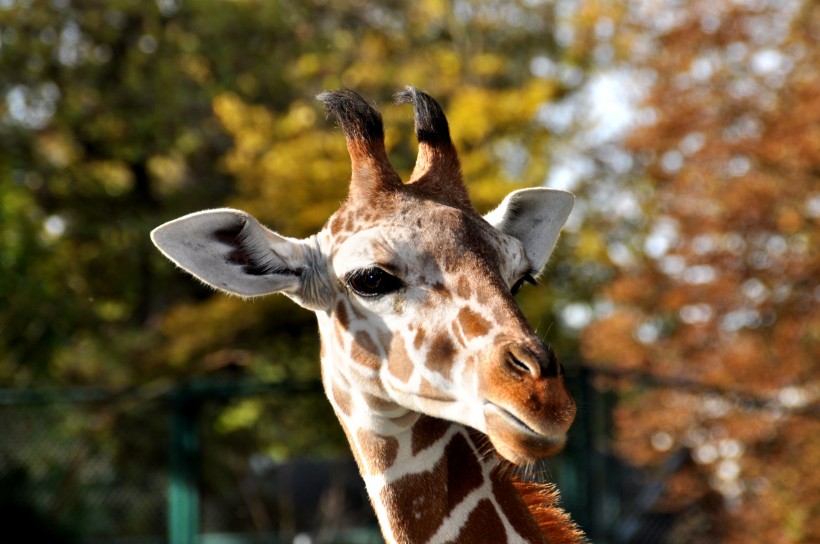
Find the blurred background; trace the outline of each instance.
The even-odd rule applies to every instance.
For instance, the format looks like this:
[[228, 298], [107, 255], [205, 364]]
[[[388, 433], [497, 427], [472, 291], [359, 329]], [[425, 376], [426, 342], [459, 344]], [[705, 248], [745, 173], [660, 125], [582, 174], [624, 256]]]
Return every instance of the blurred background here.
[[284, 235], [299, 237], [317, 232], [346, 195], [349, 165], [342, 134], [312, 97], [322, 90], [351, 87], [382, 109], [390, 158], [406, 178], [416, 157], [411, 113], [390, 98], [407, 83], [428, 91], [444, 106], [476, 207], [485, 212], [513, 188], [542, 185], [575, 192], [576, 206], [541, 286], [525, 288], [518, 298], [531, 321], [564, 361], [580, 411], [566, 451], [545, 465], [545, 474], [559, 483], [564, 503], [595, 543], [820, 543], [820, 251], [820, 4], [812, 0], [433, 0], [341, 3], [322, 0], [0, 0], [0, 521], [2, 542], [150, 543], [381, 542], [342, 432], [320, 390], [315, 317], [280, 296], [246, 302], [213, 293], [173, 268], [150, 244], [148, 231], [167, 220], [208, 207], [241, 207]]

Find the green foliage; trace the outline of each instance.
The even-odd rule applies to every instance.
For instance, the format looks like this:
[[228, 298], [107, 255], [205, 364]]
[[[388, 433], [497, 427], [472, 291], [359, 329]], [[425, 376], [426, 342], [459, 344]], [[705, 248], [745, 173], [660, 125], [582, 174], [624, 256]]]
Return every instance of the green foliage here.
[[[0, 8], [0, 388], [49, 386], [159, 387], [172, 380], [196, 377], [311, 380], [319, 375], [314, 317], [280, 296], [249, 302], [212, 293], [177, 271], [152, 248], [147, 233], [163, 221], [204, 208], [228, 205], [247, 210], [286, 236], [306, 236], [317, 231], [346, 195], [349, 166], [343, 137], [312, 97], [321, 90], [352, 87], [383, 111], [389, 156], [405, 179], [413, 167], [416, 150], [409, 107], [391, 105], [391, 95], [408, 83], [432, 93], [445, 107], [472, 197], [481, 211], [489, 210], [511, 189], [557, 180], [579, 194], [570, 224], [539, 288], [526, 288], [519, 297], [525, 312], [565, 361], [578, 358], [579, 331], [593, 319], [581, 338], [586, 358], [603, 369], [699, 380], [713, 387], [738, 386], [786, 405], [816, 400], [817, 320], [817, 223], [818, 91], [815, 2], [802, 2], [783, 29], [770, 23], [777, 4], [697, 3], [550, 2], [474, 0], [334, 4], [325, 0], [193, 0], [184, 2], [9, 0]], [[819, 449], [804, 420], [776, 413], [762, 424], [732, 402], [720, 417], [698, 414], [704, 396], [665, 389], [626, 387], [616, 420], [619, 452], [636, 465], [658, 463], [674, 443], [689, 444], [703, 434], [739, 446], [743, 488], [727, 487], [713, 461], [678, 474], [668, 487], [678, 505], [699, 500], [711, 489], [739, 508], [705, 512], [714, 527], [738, 539], [808, 541], [818, 533], [811, 475]], [[204, 462], [214, 488], [236, 479], [249, 452], [265, 452], [273, 458], [343, 450], [341, 431], [323, 399], [247, 400], [208, 406], [203, 433], [211, 447]], [[37, 434], [76, 442], [78, 467], [102, 455], [119, 473], [137, 475], [164, 462], [163, 425], [154, 408], [122, 407], [47, 421]], [[642, 123], [622, 144], [595, 135], [589, 110], [618, 102], [611, 92], [586, 95], [596, 77], [623, 71], [649, 91], [637, 113]], [[16, 456], [3, 466], [1, 488], [47, 481], [66, 460], [43, 455], [39, 465]], [[26, 425], [6, 425], [4, 437], [29, 436]], [[94, 480], [78, 470], [63, 492]], [[25, 516], [41, 515], [32, 498]]]
[[[0, 187], [0, 387], [18, 388], [52, 386], [152, 387], [177, 379], [229, 376], [305, 380], [319, 378], [318, 349], [314, 317], [282, 297], [247, 302], [211, 292], [172, 268], [150, 245], [148, 231], [164, 221], [196, 210], [226, 205], [244, 209], [288, 237], [315, 233], [345, 197], [350, 172], [343, 137], [312, 97], [321, 90], [349, 87], [371, 99], [384, 114], [389, 157], [406, 178], [417, 154], [409, 107], [392, 105], [392, 94], [410, 83], [426, 90], [443, 103], [471, 193], [480, 211], [490, 210], [509, 190], [543, 183], [551, 166], [553, 134], [538, 117], [544, 105], [572, 94], [580, 85], [553, 74], [532, 75], [531, 62], [542, 58], [571, 69], [586, 65], [589, 51], [573, 43], [560, 45], [553, 32], [559, 17], [551, 3], [424, 0], [336, 7], [323, 0], [146, 2], [19, 0], [0, 6]], [[205, 433], [211, 445], [205, 471], [217, 479], [227, 452], [268, 452], [273, 458], [340, 451], [344, 439], [327, 403], [309, 399], [275, 404], [249, 399], [209, 408]], [[112, 409], [93, 430], [74, 433], [85, 446], [104, 448], [124, 474], [162, 463], [165, 445], [151, 438], [165, 424], [141, 410]], [[563, 354], [573, 351], [576, 340], [554, 328], [553, 304], [590, 296], [588, 283], [578, 296], [574, 265], [551, 267], [545, 288], [527, 290], [521, 298], [528, 315]], [[602, 256], [583, 247], [560, 250], [557, 263], [587, 251], [588, 262], [599, 262]], [[593, 17], [576, 25], [587, 36]], [[53, 435], [69, 431], [57, 424]]]

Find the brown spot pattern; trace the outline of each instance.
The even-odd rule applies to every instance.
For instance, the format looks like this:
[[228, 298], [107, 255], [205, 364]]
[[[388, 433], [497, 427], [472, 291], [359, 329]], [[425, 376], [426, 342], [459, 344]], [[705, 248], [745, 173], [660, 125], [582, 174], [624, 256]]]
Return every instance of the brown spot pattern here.
[[451, 423], [437, 418], [422, 416], [412, 428], [412, 454], [415, 455], [434, 444], [445, 434]]
[[468, 518], [457, 539], [450, 542], [469, 543], [476, 543], [483, 542], [497, 544], [505, 544], [507, 541], [506, 531], [502, 521], [489, 499], [483, 499], [478, 504]]
[[374, 410], [385, 411], [389, 409], [395, 408], [397, 406], [394, 402], [390, 400], [386, 400], [370, 394], [366, 393], [362, 393], [362, 397], [369, 407]]
[[541, 531], [523, 500], [511, 481], [499, 472], [494, 472], [491, 477], [493, 488], [493, 494], [496, 498], [498, 503], [501, 507], [503, 514], [518, 533], [530, 538], [538, 538], [542, 543], [544, 539]]
[[454, 357], [456, 350], [454, 345], [448, 334], [441, 334], [434, 338], [430, 345], [430, 349], [427, 358], [428, 368], [441, 374], [446, 377], [450, 377], [450, 370], [452, 366]]
[[363, 429], [359, 429], [356, 434], [358, 444], [366, 461], [367, 472], [371, 474], [379, 474], [383, 473], [392, 466], [395, 461], [398, 452], [399, 446], [398, 440], [393, 437], [384, 437]]
[[344, 330], [349, 330], [350, 320], [346, 304], [344, 301], [340, 300], [337, 305], [336, 310], [336, 320], [341, 326]]
[[416, 332], [413, 345], [416, 350], [420, 350], [423, 345], [424, 340], [425, 336], [425, 330], [423, 327], [419, 327], [419, 328]]
[[439, 298], [438, 302], [447, 302], [452, 298], [450, 293], [444, 284], [439, 281], [431, 286], [432, 292], [436, 294]]
[[481, 466], [472, 448], [463, 434], [456, 434], [446, 448], [444, 455], [448, 462], [448, 481], [449, 485], [448, 506], [452, 509], [465, 499], [469, 493], [480, 487], [484, 480]]
[[340, 349], [344, 350], [344, 329], [338, 322], [333, 325], [335, 340]]
[[467, 340], [486, 335], [491, 329], [491, 323], [475, 312], [468, 307], [464, 307], [459, 312], [457, 319], [465, 335]]
[[394, 534], [400, 542], [426, 542], [438, 530], [449, 513], [472, 491], [479, 487], [483, 481], [480, 464], [465, 437], [458, 433], [446, 447], [445, 454], [430, 471], [408, 475], [385, 487], [381, 493], [381, 498], [388, 509]]
[[338, 409], [346, 416], [350, 416], [351, 412], [351, 398], [349, 393], [338, 385], [334, 379], [331, 386], [333, 399]]
[[364, 331], [358, 331], [351, 346], [351, 358], [358, 363], [373, 369], [378, 369], [380, 365], [381, 359], [380, 353], [378, 347], [370, 335], [370, 334]]
[[397, 337], [392, 340], [388, 360], [388, 367], [392, 375], [397, 379], [407, 384], [413, 373], [414, 365], [407, 352], [403, 338]]
[[461, 298], [467, 300], [471, 299], [472, 290], [465, 276], [461, 276], [458, 280], [456, 284], [456, 294]]
[[336, 213], [332, 218], [329, 224], [329, 231], [332, 236], [338, 235], [343, 227], [343, 222], [344, 220], [341, 213]]
[[398, 542], [419, 543], [428, 541], [442, 523], [447, 513], [444, 503], [447, 491], [447, 484], [444, 473], [445, 467], [443, 458], [431, 471], [405, 476], [382, 490], [379, 497], [387, 507], [393, 532]]

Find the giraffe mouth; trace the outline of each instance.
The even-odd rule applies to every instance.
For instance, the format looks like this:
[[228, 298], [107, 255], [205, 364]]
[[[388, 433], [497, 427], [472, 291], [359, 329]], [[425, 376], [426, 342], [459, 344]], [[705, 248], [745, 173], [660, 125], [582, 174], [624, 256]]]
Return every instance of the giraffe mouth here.
[[487, 401], [484, 405], [484, 411], [487, 433], [490, 440], [500, 455], [512, 463], [519, 465], [526, 464], [554, 454], [562, 449], [566, 441], [566, 433], [542, 431], [537, 430], [508, 410], [494, 403]]
[[485, 402], [485, 414], [488, 409], [492, 410], [509, 422], [514, 425], [520, 427], [522, 431], [537, 437], [543, 436], [523, 421], [507, 410], [491, 402]]

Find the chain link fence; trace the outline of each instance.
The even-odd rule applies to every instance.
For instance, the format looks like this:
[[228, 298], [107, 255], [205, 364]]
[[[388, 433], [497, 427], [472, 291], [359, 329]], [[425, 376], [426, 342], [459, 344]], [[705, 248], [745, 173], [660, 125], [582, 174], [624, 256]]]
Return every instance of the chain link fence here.
[[293, 395], [321, 397], [319, 383], [273, 384], [254, 382], [197, 382], [181, 386], [139, 389], [116, 394], [96, 389], [74, 389], [0, 392], [0, 518], [4, 528], [3, 542], [96, 543], [138, 544], [199, 542], [205, 544], [302, 542], [306, 543], [376, 543], [382, 541], [357, 469], [351, 459], [306, 459], [278, 464], [262, 453], [244, 455], [247, 445], [238, 445], [236, 454], [225, 456], [232, 444], [216, 444], [214, 434], [201, 431], [220, 406], [252, 397], [265, 404]]
[[[355, 463], [349, 458], [311, 458], [279, 462], [252, 442], [236, 442], [208, 431], [224, 408], [251, 398], [262, 403], [261, 412], [279, 414], [290, 400], [325, 402], [318, 382], [289, 384], [223, 380], [157, 387], [149, 386], [113, 393], [100, 389], [0, 390], [0, 522], [4, 527], [3, 543], [32, 542], [99, 544], [171, 544], [328, 543], [372, 544], [383, 542]], [[614, 399], [592, 388], [593, 371], [580, 367], [568, 380], [580, 407], [566, 453], [545, 463], [544, 473], [559, 484], [563, 503], [595, 543], [663, 542], [669, 519], [651, 514], [653, 505], [662, 492], [666, 477], [677, 469], [674, 463], [653, 477], [625, 467], [609, 452], [610, 412]], [[683, 451], [674, 462], [683, 463], [688, 455]]]

